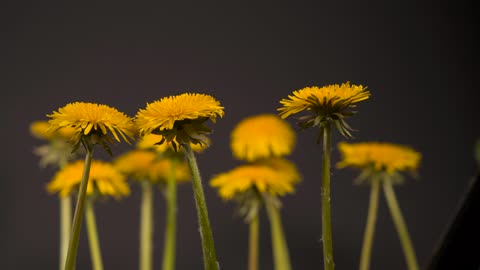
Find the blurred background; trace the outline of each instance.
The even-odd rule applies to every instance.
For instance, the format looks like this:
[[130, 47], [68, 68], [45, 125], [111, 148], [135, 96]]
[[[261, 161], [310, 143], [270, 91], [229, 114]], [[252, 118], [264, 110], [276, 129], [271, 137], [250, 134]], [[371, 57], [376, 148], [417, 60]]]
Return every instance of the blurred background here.
[[[7, 124], [2, 127], [1, 233], [2, 231], [0, 269], [56, 269], [58, 249], [58, 199], [46, 192], [45, 186], [55, 172], [54, 168], [41, 169], [32, 149], [44, 143], [30, 136], [29, 125], [70, 102], [81, 101], [107, 104], [132, 116], [147, 103], [168, 95], [189, 92], [210, 93], [225, 106], [225, 116], [213, 126], [212, 147], [198, 156], [219, 260], [223, 270], [246, 269], [248, 226], [234, 214], [235, 204], [222, 201], [208, 183], [214, 174], [228, 170], [241, 163], [232, 158], [229, 143], [231, 130], [244, 117], [261, 113], [276, 113], [280, 101], [293, 91], [308, 86], [350, 82], [368, 86], [372, 94], [370, 100], [360, 103], [357, 115], [348, 121], [356, 129], [354, 142], [376, 140], [409, 145], [423, 154], [418, 180], [410, 179], [396, 190], [421, 266], [426, 267], [434, 248], [452, 217], [469, 181], [476, 173], [473, 151], [474, 142], [480, 136], [477, 87], [473, 80], [478, 78], [478, 27], [474, 17], [473, 1], [374, 1], [216, 1], [158, 1], [154, 3], [49, 3], [44, 1], [7, 3], [2, 16], [1, 68], [2, 114]], [[283, 198], [282, 216], [294, 270], [322, 269], [320, 202], [320, 181], [321, 147], [315, 144], [316, 130], [297, 132], [297, 146], [290, 159], [296, 163], [304, 177], [294, 194]], [[332, 173], [332, 212], [334, 253], [337, 269], [357, 269], [366, 217], [369, 187], [352, 185], [356, 171], [334, 169]], [[95, 204], [105, 269], [137, 269], [139, 190], [134, 186], [132, 196], [119, 201], [111, 200]], [[202, 256], [193, 195], [189, 183], [179, 187], [177, 269], [202, 269]], [[383, 197], [381, 197], [371, 269], [406, 269], [401, 246]], [[161, 193], [156, 193], [155, 266], [160, 267], [163, 242], [165, 205]], [[261, 269], [273, 269], [268, 222], [264, 211], [261, 217]], [[79, 250], [77, 269], [91, 269], [86, 234], [83, 230]], [[133, 148], [123, 143], [111, 147], [115, 155]], [[98, 147], [94, 157], [106, 160], [111, 159]], [[339, 162], [338, 150], [334, 147], [332, 162]], [[335, 132], [334, 145], [343, 139]], [[287, 120], [298, 130], [294, 118]]]

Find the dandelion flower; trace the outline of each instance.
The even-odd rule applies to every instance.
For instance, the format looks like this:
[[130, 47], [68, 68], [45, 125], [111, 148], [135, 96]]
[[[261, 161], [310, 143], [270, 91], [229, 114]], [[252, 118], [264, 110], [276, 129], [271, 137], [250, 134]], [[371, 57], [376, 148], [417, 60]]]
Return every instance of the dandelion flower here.
[[48, 141], [48, 144], [42, 145], [34, 148], [34, 153], [40, 157], [40, 166], [45, 167], [50, 164], [61, 167], [65, 165], [70, 160], [76, 156], [72, 152], [73, 149], [71, 140], [74, 136], [76, 132], [75, 128], [69, 127], [61, 128], [54, 132], [49, 132], [51, 125], [46, 121], [36, 121], [31, 123], [29, 127], [31, 135], [38, 139]]
[[242, 160], [253, 161], [266, 158], [277, 157], [282, 157], [291, 153], [295, 145], [295, 133], [288, 123], [277, 116], [272, 114], [263, 114], [249, 117], [241, 121], [233, 130], [231, 136], [231, 148], [234, 156], [237, 158]]
[[372, 169], [378, 172], [384, 171], [390, 174], [397, 172], [408, 171], [416, 171], [419, 165], [421, 158], [421, 154], [409, 147], [405, 146], [388, 143], [373, 142], [355, 143], [347, 143], [343, 142], [338, 145], [342, 158], [342, 160], [337, 165], [339, 168], [352, 167], [363, 169]]
[[74, 128], [70, 127], [66, 127], [58, 129], [56, 132], [48, 132], [51, 127], [48, 121], [34, 121], [30, 126], [30, 130], [31, 134], [37, 138], [46, 140], [50, 140], [58, 138], [61, 139], [66, 140], [66, 141], [71, 139], [75, 135], [76, 131]]
[[358, 180], [367, 180], [371, 185], [370, 203], [368, 213], [360, 264], [360, 269], [365, 270], [369, 269], [370, 263], [370, 258], [378, 206], [378, 199], [381, 185], [383, 188], [385, 197], [400, 239], [409, 270], [419, 269], [413, 246], [392, 185], [403, 181], [403, 177], [399, 173], [406, 171], [416, 171], [419, 165], [421, 158], [421, 154], [410, 147], [389, 143], [371, 142], [355, 143], [351, 144], [342, 142], [338, 144], [342, 159], [336, 166], [340, 168], [351, 167], [360, 169], [362, 171]]
[[314, 127], [319, 127], [317, 143], [323, 142], [322, 187], [321, 197], [322, 205], [322, 237], [324, 265], [324, 269], [329, 270], [334, 270], [334, 265], [332, 235], [331, 225], [330, 188], [330, 174], [331, 128], [332, 123], [344, 137], [351, 138], [353, 129], [349, 126], [345, 120], [346, 117], [352, 116], [355, 112], [348, 110], [354, 107], [360, 102], [369, 98], [370, 92], [366, 90], [367, 88], [361, 85], [353, 85], [348, 82], [341, 84], [337, 84], [320, 87], [308, 87], [295, 91], [285, 99], [279, 101], [283, 106], [278, 109], [280, 117], [284, 119], [292, 115], [305, 111], [310, 113], [299, 118], [300, 122], [297, 124], [303, 129]]
[[[144, 150], [133, 150], [120, 156], [114, 161], [114, 165], [119, 171], [132, 178], [139, 181], [146, 180], [155, 183], [161, 180], [165, 181], [168, 179], [172, 163], [171, 159], [165, 158], [158, 158], [157, 154], [153, 152]], [[183, 161], [182, 163], [177, 163], [175, 167], [175, 180], [181, 182], [189, 180], [190, 176], [186, 165]]]
[[276, 164], [281, 166], [274, 167], [264, 164], [252, 164], [240, 166], [228, 172], [219, 174], [212, 179], [210, 183], [211, 186], [218, 188], [220, 196], [225, 199], [231, 199], [236, 195], [252, 188], [256, 189], [261, 193], [267, 193], [281, 196], [294, 191], [293, 183], [294, 184], [299, 181], [299, 174], [296, 170], [293, 164], [285, 160], [276, 162]]
[[205, 134], [209, 134], [212, 131], [202, 123], [209, 119], [215, 122], [217, 117], [223, 117], [224, 113], [223, 108], [220, 103], [211, 96], [203, 94], [189, 93], [185, 93], [179, 95], [166, 97], [152, 103], [147, 104], [146, 108], [139, 110], [136, 116], [136, 122], [141, 136], [151, 133], [162, 135], [161, 144], [165, 141], [172, 144], [176, 149], [176, 142], [183, 144], [189, 142], [196, 144], [205, 144]]
[[204, 123], [209, 119], [215, 122], [217, 117], [223, 117], [224, 113], [223, 108], [220, 103], [211, 96], [202, 94], [188, 93], [178, 95], [166, 97], [147, 105], [145, 109], [139, 110], [136, 116], [136, 124], [141, 136], [152, 133], [163, 136], [161, 140], [158, 144], [166, 143], [172, 146], [176, 152], [178, 143], [182, 147], [192, 178], [192, 183], [197, 210], [198, 219], [200, 224], [200, 231], [205, 269], [217, 270], [218, 267], [212, 232], [210, 226], [206, 204], [199, 170], [191, 144], [207, 144], [207, 139], [206, 135], [212, 132]]
[[109, 143], [112, 139], [108, 136], [110, 132], [119, 143], [121, 136], [125, 142], [130, 143], [129, 139], [133, 139], [136, 133], [136, 129], [132, 119], [114, 108], [101, 104], [78, 102], [68, 104], [47, 116], [50, 117], [49, 124], [51, 125], [50, 132], [54, 132], [60, 128], [71, 127], [76, 130], [76, 140], [78, 141], [85, 136], [91, 136], [94, 143], [101, 143], [105, 148], [105, 141]]
[[361, 85], [352, 85], [348, 82], [339, 85], [337, 84], [320, 87], [308, 87], [295, 91], [287, 99], [283, 99], [279, 102], [284, 106], [278, 109], [280, 116], [284, 119], [291, 115], [299, 113], [303, 111], [310, 111], [311, 115], [300, 117], [299, 125], [303, 128], [314, 127], [319, 126], [321, 129], [325, 123], [333, 122], [341, 134], [347, 137], [351, 137], [351, 127], [345, 122], [345, 118], [355, 113], [347, 110], [356, 106], [356, 103], [360, 102], [369, 98], [370, 92], [366, 90], [367, 88]]
[[[130, 189], [127, 183], [124, 175], [114, 168], [111, 164], [98, 160], [94, 160], [91, 165], [90, 174], [90, 180], [87, 187], [87, 195], [97, 194], [103, 196], [110, 196], [118, 198], [129, 195]], [[66, 166], [58, 172], [55, 175], [52, 181], [47, 186], [48, 191], [52, 193], [57, 193], [62, 197], [77, 192], [79, 186], [82, 178], [82, 174], [84, 165], [84, 161], [78, 160]]]

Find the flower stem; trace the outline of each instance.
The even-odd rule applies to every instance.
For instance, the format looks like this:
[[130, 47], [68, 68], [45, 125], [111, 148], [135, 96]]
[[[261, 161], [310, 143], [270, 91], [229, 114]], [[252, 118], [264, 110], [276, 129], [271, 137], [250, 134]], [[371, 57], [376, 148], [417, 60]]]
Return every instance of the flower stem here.
[[68, 195], [59, 199], [60, 209], [60, 248], [59, 265], [59, 269], [62, 270], [64, 269], [69, 244], [71, 228], [72, 218], [72, 212], [71, 197], [72, 196]]
[[404, 220], [397, 200], [391, 182], [388, 178], [383, 181], [383, 186], [384, 192], [387, 202], [389, 208], [399, 236], [406, 259], [409, 270], [418, 270], [419, 268], [416, 257], [410, 237]]
[[372, 245], [374, 237], [375, 225], [377, 216], [378, 208], [378, 201], [380, 186], [380, 182], [378, 178], [373, 178], [371, 182], [371, 189], [369, 205], [367, 220], [366, 228], [365, 229], [362, 249], [361, 254], [360, 266], [360, 270], [368, 270], [370, 266], [370, 262]]
[[259, 260], [258, 262], [259, 254], [259, 215], [257, 212], [252, 218], [249, 225], [249, 253], [248, 270], [258, 270], [258, 266]]
[[322, 201], [322, 234], [323, 246], [324, 268], [326, 270], [334, 270], [333, 249], [332, 239], [331, 218], [330, 193], [330, 170], [331, 134], [331, 127], [330, 123], [326, 123], [323, 128], [323, 151], [322, 174], [321, 203]]
[[92, 270], [103, 270], [103, 265], [101, 251], [99, 242], [95, 215], [94, 210], [94, 198], [87, 198], [85, 208], [85, 214], [87, 229], [87, 231], [89, 242], [91, 259], [92, 263]]
[[139, 270], [151, 270], [153, 266], [152, 262], [153, 242], [153, 192], [152, 183], [146, 180], [141, 182], [142, 193], [141, 206], [140, 236], [140, 253]]
[[175, 268], [176, 230], [176, 216], [177, 206], [176, 202], [177, 198], [176, 193], [177, 193], [176, 188], [177, 183], [176, 182], [175, 171], [176, 173], [176, 158], [171, 158], [171, 165], [168, 179], [167, 180], [167, 189], [166, 193], [167, 207], [167, 216], [166, 223], [165, 238], [163, 260], [163, 270], [174, 270]]
[[74, 270], [75, 268], [77, 252], [84, 210], [85, 202], [85, 198], [89, 176], [91, 163], [93, 154], [93, 148], [91, 144], [87, 143], [85, 161], [82, 175], [82, 179], [79, 187], [78, 196], [75, 209], [73, 221], [73, 225], [65, 266], [64, 270]]
[[192, 182], [197, 211], [200, 227], [200, 233], [202, 241], [202, 248], [204, 259], [204, 265], [206, 270], [218, 270], [218, 265], [216, 257], [216, 253], [214, 245], [214, 240], [209, 221], [207, 207], [205, 199], [200, 175], [196, 160], [192, 150], [190, 144], [182, 144], [185, 155], [192, 177]]
[[268, 216], [270, 221], [271, 232], [273, 253], [274, 257], [275, 270], [291, 270], [290, 258], [287, 245], [282, 226], [281, 221], [280, 215], [279, 208], [271, 202], [267, 201], [265, 203], [267, 211]]

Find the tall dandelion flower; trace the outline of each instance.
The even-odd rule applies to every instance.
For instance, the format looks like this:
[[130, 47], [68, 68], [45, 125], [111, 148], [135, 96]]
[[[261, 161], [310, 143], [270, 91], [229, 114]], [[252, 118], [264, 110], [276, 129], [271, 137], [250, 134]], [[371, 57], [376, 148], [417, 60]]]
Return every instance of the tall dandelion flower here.
[[[48, 143], [34, 148], [34, 153], [40, 157], [40, 166], [45, 167], [48, 165], [53, 165], [62, 168], [66, 165], [68, 161], [74, 158], [76, 153], [72, 153], [72, 145], [69, 140], [72, 138], [75, 133], [75, 129], [70, 127], [66, 127], [59, 129], [55, 132], [49, 132], [50, 124], [46, 121], [39, 120], [31, 123], [29, 127], [31, 135], [36, 138], [48, 142]], [[59, 198], [59, 220], [60, 224], [59, 251], [59, 269], [63, 270], [67, 254], [70, 235], [72, 214], [71, 205], [71, 196], [66, 196]]]
[[392, 185], [403, 182], [403, 177], [400, 173], [406, 171], [415, 172], [419, 165], [421, 158], [421, 154], [409, 147], [389, 143], [369, 142], [352, 144], [344, 143], [339, 143], [338, 147], [342, 156], [342, 160], [336, 165], [340, 168], [349, 167], [360, 169], [361, 173], [358, 180], [363, 181], [367, 180], [371, 185], [371, 191], [367, 221], [364, 237], [360, 265], [360, 270], [365, 270], [369, 269], [370, 263], [370, 257], [377, 213], [380, 185], [383, 186], [384, 194], [399, 236], [409, 269], [416, 270], [419, 268], [413, 246]]
[[192, 182], [200, 227], [200, 235], [201, 235], [205, 269], [209, 270], [218, 269], [213, 237], [208, 216], [207, 206], [205, 200], [201, 179], [196, 160], [190, 144], [201, 145], [207, 144], [207, 135], [211, 133], [211, 129], [206, 126], [205, 122], [210, 119], [214, 123], [217, 117], [223, 117], [224, 113], [223, 108], [218, 101], [211, 96], [203, 94], [189, 93], [185, 93], [180, 95], [165, 97], [152, 103], [147, 104], [146, 108], [139, 110], [136, 116], [136, 123], [141, 136], [149, 134], [154, 134], [161, 135], [161, 139], [158, 144], [166, 143], [172, 146], [176, 151], [178, 145], [180, 145], [187, 161], [192, 177]]
[[65, 270], [73, 270], [75, 265], [85, 202], [85, 196], [88, 184], [90, 169], [93, 153], [93, 148], [95, 144], [99, 144], [110, 154], [112, 153], [108, 144], [115, 140], [120, 142], [120, 137], [129, 144], [129, 139], [133, 139], [137, 131], [131, 118], [120, 112], [114, 108], [101, 104], [78, 102], [68, 104], [47, 116], [50, 118], [49, 123], [51, 126], [48, 132], [55, 132], [63, 128], [74, 128], [75, 132], [72, 140], [74, 153], [82, 143], [86, 151], [85, 162], [74, 215], [72, 232], [65, 266]]
[[282, 157], [290, 154], [295, 146], [295, 133], [288, 123], [277, 116], [272, 114], [261, 114], [248, 117], [239, 122], [232, 132], [231, 137], [231, 147], [233, 154], [237, 159], [249, 161], [253, 161], [265, 158], [278, 157]]
[[275, 266], [275, 270], [287, 270], [291, 269], [290, 262], [290, 258], [281, 222], [280, 213], [280, 203], [277, 197], [294, 192], [294, 184], [300, 181], [300, 176], [294, 164], [284, 159], [272, 159], [240, 166], [228, 172], [219, 174], [213, 177], [210, 183], [211, 186], [217, 188], [220, 196], [225, 200], [234, 200], [238, 202], [240, 206], [240, 213], [245, 216], [246, 221], [250, 224], [249, 251], [249, 270], [258, 270], [258, 253], [259, 219], [258, 214], [261, 206], [265, 205], [270, 222], [272, 238], [272, 244]]
[[[164, 192], [167, 203], [167, 215], [166, 244], [164, 252], [174, 255], [175, 241], [175, 231], [169, 232], [175, 230], [176, 222], [175, 218], [176, 204], [171, 203], [176, 201], [176, 192], [172, 194], [171, 189], [167, 189], [169, 181], [185, 182], [191, 178], [186, 163], [177, 161], [175, 157], [167, 155], [159, 157], [158, 153], [146, 150], [141, 150], [137, 149], [126, 153], [118, 157], [114, 162], [116, 168], [142, 186], [142, 196], [140, 220], [140, 252], [139, 270], [148, 270], [153, 269], [153, 216], [153, 202], [154, 196], [153, 189], [153, 185], [160, 185]], [[174, 261], [168, 254], [164, 260], [164, 265], [167, 260], [172, 267], [164, 267], [164, 270], [173, 269]]]
[[[117, 199], [129, 195], [130, 189], [123, 175], [110, 164], [102, 161], [93, 160], [91, 164], [90, 173], [90, 180], [86, 189], [85, 212], [89, 244], [92, 263], [92, 269], [97, 270], [103, 270], [103, 265], [102, 258], [98, 236], [94, 207], [94, 202], [97, 197], [102, 197], [111, 196]], [[83, 178], [85, 162], [80, 160], [67, 165], [57, 173], [47, 187], [48, 191], [52, 193], [58, 193], [60, 197], [63, 197], [75, 194], [79, 195], [81, 185]]]
[[329, 270], [334, 269], [330, 200], [330, 166], [331, 136], [331, 128], [332, 124], [336, 126], [337, 130], [345, 137], [350, 138], [352, 129], [345, 120], [347, 117], [352, 116], [355, 112], [349, 109], [356, 107], [356, 104], [369, 98], [370, 92], [366, 90], [367, 88], [361, 85], [353, 85], [348, 82], [341, 84], [337, 84], [320, 87], [308, 87], [295, 91], [287, 99], [283, 99], [279, 102], [284, 106], [278, 109], [280, 116], [284, 119], [292, 115], [305, 111], [310, 113], [299, 118], [300, 122], [298, 123], [301, 128], [318, 127], [319, 129], [317, 143], [323, 141], [322, 182], [321, 200], [322, 202], [322, 234], [324, 269]]

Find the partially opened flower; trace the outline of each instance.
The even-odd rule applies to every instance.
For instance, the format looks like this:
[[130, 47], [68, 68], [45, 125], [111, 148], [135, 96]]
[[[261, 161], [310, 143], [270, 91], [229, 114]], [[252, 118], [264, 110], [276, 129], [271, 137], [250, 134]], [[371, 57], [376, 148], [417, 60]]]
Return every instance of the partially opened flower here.
[[277, 116], [272, 114], [261, 114], [246, 118], [239, 122], [232, 132], [231, 137], [231, 147], [233, 154], [237, 159], [251, 161], [274, 157], [282, 157], [291, 153], [295, 145], [295, 133], [288, 123]]
[[338, 147], [343, 159], [336, 165], [340, 168], [351, 167], [362, 170], [358, 180], [367, 180], [371, 187], [370, 202], [362, 250], [360, 265], [360, 270], [365, 270], [369, 269], [370, 263], [370, 257], [378, 206], [378, 198], [381, 185], [383, 188], [385, 197], [398, 233], [407, 262], [408, 269], [413, 270], [419, 269], [418, 264], [412, 243], [403, 217], [393, 189], [392, 184], [403, 182], [402, 172], [415, 172], [418, 168], [421, 158], [421, 154], [410, 147], [390, 143], [370, 142], [362, 143], [339, 143]]
[[[90, 174], [90, 180], [87, 189], [87, 195], [111, 196], [117, 198], [125, 197], [130, 194], [130, 189], [126, 181], [126, 177], [116, 169], [109, 163], [97, 160], [93, 160], [91, 165]], [[63, 169], [56, 173], [54, 177], [47, 187], [48, 191], [53, 193], [57, 193], [62, 197], [71, 194], [76, 194], [78, 190], [81, 181], [84, 164], [84, 161], [78, 160], [64, 167]]]
[[112, 142], [111, 134], [119, 143], [121, 138], [128, 143], [133, 140], [136, 133], [136, 129], [132, 119], [116, 109], [102, 104], [79, 102], [74, 102], [67, 105], [47, 116], [51, 118], [49, 122], [51, 127], [49, 132], [54, 132], [62, 128], [69, 127], [75, 129], [75, 141], [78, 145], [82, 138], [89, 137], [93, 143], [98, 143], [105, 147], [108, 152], [109, 150], [105, 143]]
[[[180, 95], [165, 97], [152, 103], [147, 104], [146, 108], [138, 111], [136, 117], [136, 123], [141, 137], [150, 134], [162, 135], [160, 139], [156, 144], [170, 144], [176, 152], [179, 144], [187, 161], [192, 178], [192, 184], [194, 191], [194, 196], [197, 208], [197, 213], [200, 225], [200, 231], [205, 268], [216, 270], [218, 266], [212, 233], [211, 229], [202, 185], [197, 163], [191, 145], [204, 145], [208, 144], [208, 138], [205, 136], [211, 133], [211, 129], [204, 124], [209, 119], [215, 122], [217, 117], [223, 117], [224, 113], [223, 108], [218, 101], [209, 95], [193, 93], [185, 93]], [[173, 267], [171, 263], [169, 267]]]
[[206, 144], [206, 139], [205, 135], [212, 131], [203, 123], [209, 119], [215, 122], [217, 117], [223, 117], [224, 113], [223, 108], [220, 103], [211, 96], [203, 94], [189, 93], [180, 94], [180, 95], [165, 97], [152, 103], [147, 104], [146, 108], [139, 110], [136, 116], [136, 122], [141, 136], [151, 133], [162, 135], [161, 143], [166, 142], [173, 145], [175, 149], [177, 143], [182, 144], [190, 143], [197, 144]]

